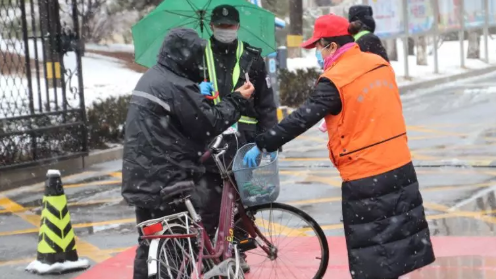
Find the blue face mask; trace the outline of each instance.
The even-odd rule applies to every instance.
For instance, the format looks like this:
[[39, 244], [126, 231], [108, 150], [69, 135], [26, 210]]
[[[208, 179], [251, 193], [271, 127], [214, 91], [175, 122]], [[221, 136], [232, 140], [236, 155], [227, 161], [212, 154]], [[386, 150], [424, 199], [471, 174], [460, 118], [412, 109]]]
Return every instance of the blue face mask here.
[[317, 50], [316, 50], [315, 54], [317, 59], [317, 61], [321, 68], [324, 68], [324, 60], [322, 56], [321, 51]]

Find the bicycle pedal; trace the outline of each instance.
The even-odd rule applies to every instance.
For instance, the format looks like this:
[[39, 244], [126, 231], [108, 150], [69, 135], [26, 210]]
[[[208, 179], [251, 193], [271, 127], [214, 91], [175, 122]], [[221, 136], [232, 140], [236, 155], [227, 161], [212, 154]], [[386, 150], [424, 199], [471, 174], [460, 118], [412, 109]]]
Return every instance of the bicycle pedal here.
[[238, 249], [242, 252], [250, 250], [258, 248], [257, 247], [257, 245], [255, 239], [251, 238], [245, 238], [247, 239], [240, 240], [238, 243]]

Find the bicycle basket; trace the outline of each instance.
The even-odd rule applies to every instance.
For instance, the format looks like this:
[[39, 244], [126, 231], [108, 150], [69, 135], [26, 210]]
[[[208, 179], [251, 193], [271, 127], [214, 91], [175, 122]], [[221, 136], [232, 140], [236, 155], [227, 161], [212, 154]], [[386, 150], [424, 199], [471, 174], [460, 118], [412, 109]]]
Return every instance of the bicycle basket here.
[[274, 201], [278, 198], [280, 190], [280, 185], [278, 169], [277, 154], [273, 160], [269, 154], [260, 155], [257, 159], [258, 167], [250, 168], [242, 163], [245, 155], [255, 144], [251, 143], [245, 145], [238, 150], [234, 159], [232, 168], [242, 202], [246, 206], [253, 206], [275, 202]]

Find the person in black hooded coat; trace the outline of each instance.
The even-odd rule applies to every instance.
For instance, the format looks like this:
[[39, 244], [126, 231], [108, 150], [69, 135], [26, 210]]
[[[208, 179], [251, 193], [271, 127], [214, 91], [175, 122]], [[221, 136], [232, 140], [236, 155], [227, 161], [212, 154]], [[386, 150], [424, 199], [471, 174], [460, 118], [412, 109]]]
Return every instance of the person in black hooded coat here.
[[[127, 203], [136, 207], [137, 223], [175, 213], [185, 209], [169, 205], [170, 199], [184, 192], [192, 192], [191, 201], [201, 214], [208, 201], [205, 201], [204, 187], [205, 181], [200, 180], [206, 168], [198, 163], [207, 143], [238, 121], [245, 109], [250, 104], [248, 100], [255, 89], [251, 83], [246, 83], [234, 92], [225, 96], [222, 102], [216, 105], [210, 104], [200, 92], [201, 73], [200, 68], [206, 43], [193, 29], [178, 28], [170, 31], [164, 41], [160, 50], [157, 63], [142, 76], [134, 89], [127, 114], [123, 158], [123, 171], [122, 194]], [[148, 247], [144, 241], [140, 241], [134, 264], [134, 279], [148, 279], [147, 268]]]
[[350, 24], [348, 30], [353, 37], [354, 37], [355, 41], [363, 52], [368, 52], [376, 54], [380, 56], [389, 62], [389, 59], [386, 50], [382, 44], [381, 40], [374, 34], [376, 26], [375, 21], [373, 17], [373, 11], [371, 6], [365, 5], [355, 5], [350, 7], [348, 15]]

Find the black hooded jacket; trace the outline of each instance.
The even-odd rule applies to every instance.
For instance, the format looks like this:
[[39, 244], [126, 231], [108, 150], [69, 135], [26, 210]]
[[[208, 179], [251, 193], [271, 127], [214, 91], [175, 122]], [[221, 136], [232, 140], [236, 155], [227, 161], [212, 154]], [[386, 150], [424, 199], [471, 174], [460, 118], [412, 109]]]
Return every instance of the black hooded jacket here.
[[348, 16], [349, 18], [349, 22], [360, 21], [362, 24], [362, 28], [358, 31], [369, 31], [370, 33], [366, 34], [355, 40], [358, 45], [363, 52], [368, 52], [376, 54], [382, 57], [389, 62], [389, 60], [386, 49], [384, 47], [379, 37], [374, 34], [376, 26], [375, 19], [374, 21], [372, 7], [365, 5], [355, 5], [350, 7]]
[[134, 89], [127, 116], [123, 161], [123, 178], [122, 195], [129, 204], [147, 208], [157, 208], [161, 203], [160, 190], [181, 181], [196, 179], [204, 173], [204, 168], [198, 161], [205, 149], [206, 144], [237, 121], [249, 103], [237, 92], [225, 96], [220, 104], [213, 106], [201, 94], [198, 84], [201, 80], [201, 65], [204, 53], [205, 43], [194, 30], [182, 28], [171, 30], [164, 41], [159, 54], [157, 64], [148, 70], [141, 78]]

